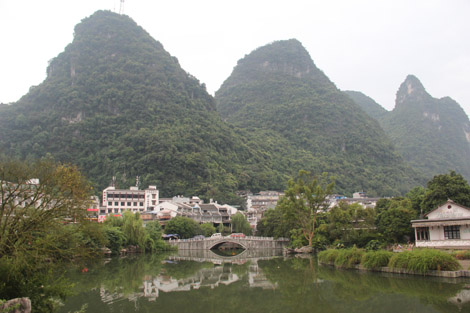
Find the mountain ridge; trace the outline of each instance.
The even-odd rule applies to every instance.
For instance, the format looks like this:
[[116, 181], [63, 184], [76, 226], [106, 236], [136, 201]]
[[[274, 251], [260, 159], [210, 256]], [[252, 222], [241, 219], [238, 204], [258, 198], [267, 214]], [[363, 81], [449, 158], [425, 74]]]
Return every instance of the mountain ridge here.
[[[358, 181], [355, 188], [373, 190], [379, 190], [368, 183], [368, 179], [375, 184], [389, 188], [391, 184], [396, 193], [400, 187], [397, 178], [393, 184], [386, 183], [379, 173], [373, 180], [370, 171], [387, 172], [399, 171], [403, 173], [402, 185], [410, 184], [415, 180], [405, 173], [413, 173], [394, 151], [392, 146], [385, 134], [376, 121], [365, 116], [359, 106], [347, 96], [338, 90], [325, 74], [315, 66], [308, 53], [299, 41], [291, 39], [272, 43], [256, 49], [237, 63], [230, 77], [226, 79], [216, 94], [217, 109], [226, 121], [238, 127], [249, 129], [255, 137], [260, 130], [274, 132], [288, 142], [286, 150], [293, 151], [303, 150], [314, 158], [303, 157], [296, 166], [319, 172], [326, 171], [339, 175], [339, 189], [344, 188], [344, 183], [354, 185], [343, 172], [356, 176]], [[366, 170], [360, 167], [365, 164], [371, 167]], [[300, 57], [295, 57], [294, 53], [299, 53]], [[363, 151], [368, 149], [368, 156]]]

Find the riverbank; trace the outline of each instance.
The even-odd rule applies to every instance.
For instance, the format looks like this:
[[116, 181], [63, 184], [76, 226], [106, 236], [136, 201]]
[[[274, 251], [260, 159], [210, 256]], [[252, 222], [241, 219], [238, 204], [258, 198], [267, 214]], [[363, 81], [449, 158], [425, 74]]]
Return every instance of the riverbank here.
[[[376, 272], [388, 273], [397, 274], [415, 275], [426, 276], [441, 277], [452, 278], [470, 278], [470, 270], [445, 271], [428, 271], [424, 274], [420, 272], [397, 268], [383, 267], [370, 269], [365, 267], [361, 265], [355, 265], [346, 269], [353, 269], [361, 271]], [[322, 265], [336, 267], [334, 263], [330, 263], [318, 262]], [[465, 263], [470, 264], [470, 261], [466, 261]]]
[[470, 272], [469, 268], [470, 264], [470, 260], [457, 260], [456, 257], [448, 253], [431, 249], [420, 249], [398, 253], [394, 253], [386, 250], [372, 251], [365, 251], [361, 249], [353, 248], [348, 249], [330, 249], [323, 251], [318, 254], [318, 260], [320, 264], [324, 264], [346, 269], [350, 268], [365, 271], [370, 271], [399, 274], [446, 277], [454, 278], [461, 277], [470, 277]]

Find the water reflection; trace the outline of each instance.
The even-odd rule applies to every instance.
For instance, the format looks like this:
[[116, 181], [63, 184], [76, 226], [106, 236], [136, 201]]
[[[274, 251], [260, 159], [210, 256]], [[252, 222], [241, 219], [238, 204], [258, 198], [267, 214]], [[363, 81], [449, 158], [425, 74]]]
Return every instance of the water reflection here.
[[470, 280], [390, 275], [343, 270], [319, 266], [314, 258], [288, 258], [276, 256], [277, 252], [270, 250], [256, 252], [249, 250], [232, 258], [218, 255], [210, 251], [182, 251], [176, 255], [148, 256], [110, 260], [107, 264], [95, 264], [85, 273], [74, 272], [70, 275], [77, 283], [76, 296], [69, 298], [60, 312], [76, 311], [84, 303], [88, 303], [89, 312], [269, 312], [470, 312]]

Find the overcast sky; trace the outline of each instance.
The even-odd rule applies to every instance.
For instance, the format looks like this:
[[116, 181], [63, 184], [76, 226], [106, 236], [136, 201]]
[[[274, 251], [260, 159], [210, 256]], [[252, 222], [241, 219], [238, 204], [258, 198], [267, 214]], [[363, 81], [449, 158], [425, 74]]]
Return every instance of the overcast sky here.
[[[437, 98], [448, 96], [456, 100], [470, 115], [470, 0], [365, 0], [361, 1], [347, 0], [268, 0], [168, 0], [164, 1], [138, 0], [125, 0], [122, 9], [154, 38], [162, 43], [167, 51], [178, 59], [182, 67], [207, 85], [208, 90], [212, 95], [230, 74], [237, 61], [256, 48], [277, 40], [295, 38], [302, 42], [316, 64], [340, 89], [361, 91], [389, 110], [393, 109], [397, 89], [409, 73], [417, 76], [431, 95]], [[59, 54], [73, 39], [73, 27], [83, 19], [101, 9], [119, 12], [121, 0], [87, 0], [75, 1], [53, 0], [0, 0], [0, 102], [7, 103], [16, 101], [34, 85], [40, 84], [45, 78], [48, 61]]]

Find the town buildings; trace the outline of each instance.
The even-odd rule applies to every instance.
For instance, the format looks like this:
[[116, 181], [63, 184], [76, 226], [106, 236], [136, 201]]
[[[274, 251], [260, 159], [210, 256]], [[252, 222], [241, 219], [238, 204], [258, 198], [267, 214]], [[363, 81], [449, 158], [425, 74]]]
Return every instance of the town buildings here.
[[133, 186], [128, 189], [116, 189], [113, 185], [103, 190], [102, 207], [100, 211], [101, 214], [121, 214], [126, 211], [129, 211], [134, 213], [139, 212], [153, 211], [159, 202], [159, 192], [155, 185], [150, 185], [146, 190], [139, 190], [138, 187]]

